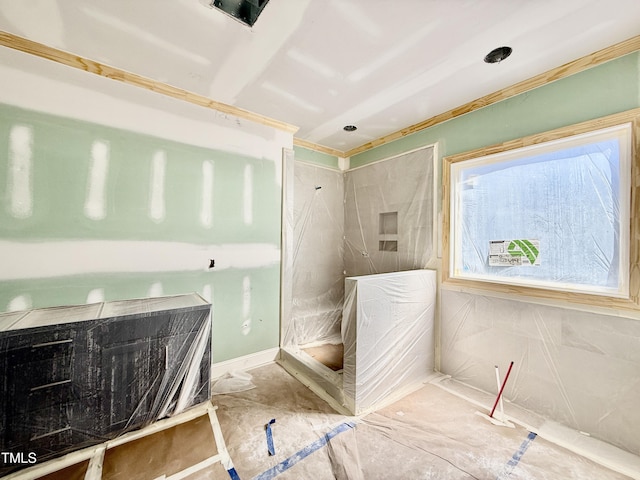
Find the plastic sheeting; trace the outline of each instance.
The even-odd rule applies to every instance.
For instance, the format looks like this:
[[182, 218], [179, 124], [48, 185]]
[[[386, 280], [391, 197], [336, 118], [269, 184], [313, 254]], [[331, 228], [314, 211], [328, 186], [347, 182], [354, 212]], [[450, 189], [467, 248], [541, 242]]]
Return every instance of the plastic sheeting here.
[[[77, 306], [48, 308], [0, 315], [0, 412], [0, 450], [13, 453], [34, 452], [38, 462], [115, 437], [210, 399], [211, 338], [210, 305], [197, 294], [175, 296]], [[0, 463], [0, 475], [18, 466]]]
[[338, 171], [298, 162], [294, 168], [293, 211], [293, 257], [291, 271], [285, 273], [292, 276], [292, 298], [291, 321], [285, 321], [286, 328], [283, 337], [283, 346], [319, 343], [340, 343], [341, 318], [344, 293], [344, 281], [346, 277], [426, 268], [430, 266], [435, 257], [434, 238], [434, 168], [433, 147], [428, 147], [345, 172]]
[[433, 148], [426, 148], [349, 171], [345, 177], [345, 237], [346, 245], [344, 263], [347, 276], [354, 276], [417, 269], [428, 267], [431, 259], [435, 256], [433, 239], [434, 233], [433, 225], [434, 189]]
[[429, 270], [415, 270], [410, 271], [346, 278], [346, 296], [342, 326], [342, 334], [344, 345], [344, 363], [343, 386], [346, 406], [355, 415], [382, 404], [390, 396], [413, 386], [426, 379], [434, 370], [434, 326], [436, 279], [436, 272]]
[[457, 380], [488, 392], [496, 392], [494, 366], [499, 365], [505, 371], [510, 361], [514, 361], [514, 367], [504, 392], [505, 399], [540, 415], [634, 453], [640, 456], [640, 411], [637, 407], [640, 396], [640, 322], [634, 319], [467, 293], [444, 289], [441, 294], [441, 371]]
[[4, 313], [0, 314], [0, 332], [4, 331], [46, 326], [100, 319], [106, 319], [128, 315], [145, 315], [168, 310], [185, 309], [193, 307], [210, 305], [196, 293], [187, 295], [180, 295], [160, 297], [104, 302], [91, 304], [54, 307]]
[[[456, 277], [530, 285], [623, 296], [628, 294], [627, 278], [628, 248], [623, 232], [628, 231], [628, 179], [629, 174], [628, 147], [624, 147], [627, 126], [618, 133], [601, 133], [593, 138], [591, 134], [586, 139], [568, 141], [551, 151], [538, 152], [544, 145], [466, 161], [453, 164], [452, 170], [453, 203], [452, 242], [454, 249], [452, 272]], [[510, 251], [503, 250], [504, 262], [493, 262], [499, 252], [491, 246], [506, 240]], [[537, 247], [530, 250], [522, 245], [522, 241], [535, 243]]]
[[343, 172], [299, 163], [295, 165], [294, 202], [294, 242], [293, 263], [292, 301], [290, 330], [285, 337], [285, 344], [304, 344], [316, 342], [339, 342], [340, 328], [344, 290], [343, 258], [344, 250], [343, 179]]
[[[283, 283], [285, 289], [283, 315], [282, 364], [299, 371], [304, 370], [309, 384], [318, 393], [325, 393], [352, 411], [367, 408], [416, 378], [416, 372], [402, 359], [399, 363], [405, 367], [395, 367], [390, 360], [396, 353], [403, 359], [407, 350], [416, 355], [415, 369], [427, 374], [433, 370], [433, 311], [426, 315], [419, 306], [415, 311], [390, 309], [389, 305], [400, 305], [407, 293], [396, 279], [381, 288], [395, 298], [382, 299], [379, 308], [387, 309], [387, 318], [379, 317], [368, 330], [354, 311], [342, 309], [354, 307], [354, 297], [344, 302], [345, 278], [410, 270], [420, 270], [435, 263], [434, 232], [434, 155], [431, 146], [345, 172], [297, 162], [293, 168], [294, 185], [292, 198], [287, 201], [294, 218], [284, 217], [294, 225], [284, 227], [293, 232], [291, 268], [286, 268]], [[334, 372], [307, 355], [301, 349], [313, 345], [344, 343], [345, 355], [345, 379], [351, 386], [343, 388], [343, 371]], [[413, 347], [431, 344], [429, 356]], [[363, 343], [356, 358], [357, 335], [363, 335]], [[286, 293], [291, 288], [291, 309], [287, 308]], [[429, 295], [435, 291], [435, 284], [428, 283]], [[371, 387], [363, 387], [363, 382], [371, 382]], [[370, 347], [369, 355], [363, 354]], [[352, 320], [344, 320], [347, 314]], [[357, 378], [354, 369], [357, 362]]]

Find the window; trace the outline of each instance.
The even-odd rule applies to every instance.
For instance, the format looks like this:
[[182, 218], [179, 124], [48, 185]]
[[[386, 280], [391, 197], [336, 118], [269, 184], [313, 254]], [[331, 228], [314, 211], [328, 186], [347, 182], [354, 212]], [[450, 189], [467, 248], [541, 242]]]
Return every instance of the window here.
[[631, 182], [634, 122], [622, 123], [598, 121], [523, 139], [499, 146], [445, 158], [444, 186], [447, 236], [442, 241], [446, 255], [445, 282], [462, 284], [471, 282], [477, 287], [530, 294], [536, 288], [538, 296], [554, 296], [553, 292], [570, 292], [585, 302], [585, 296], [611, 297], [628, 300], [630, 296], [630, 260]]

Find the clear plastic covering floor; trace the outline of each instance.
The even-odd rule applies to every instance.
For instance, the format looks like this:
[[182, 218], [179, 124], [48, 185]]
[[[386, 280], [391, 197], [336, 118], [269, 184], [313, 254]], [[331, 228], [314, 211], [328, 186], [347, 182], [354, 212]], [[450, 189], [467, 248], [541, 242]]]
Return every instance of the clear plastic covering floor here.
[[[629, 478], [553, 444], [518, 426], [511, 428], [494, 425], [477, 413], [478, 407], [432, 384], [427, 384], [401, 400], [377, 411], [360, 417], [349, 417], [339, 414], [281, 367], [273, 364], [250, 371], [253, 388], [245, 391], [214, 396], [213, 401], [234, 469], [232, 476], [219, 464], [184, 478], [191, 480], [267, 479], [386, 479], [587, 479], [608, 480]], [[117, 474], [105, 467], [102, 478], [145, 479], [170, 478], [160, 473], [169, 462], [184, 460], [186, 467], [209, 442], [216, 449], [207, 421], [194, 421], [175, 433], [175, 439], [167, 434], [146, 446], [147, 452], [139, 446], [123, 457]], [[75, 478], [68, 470], [66, 477], [48, 476], [46, 480]]]

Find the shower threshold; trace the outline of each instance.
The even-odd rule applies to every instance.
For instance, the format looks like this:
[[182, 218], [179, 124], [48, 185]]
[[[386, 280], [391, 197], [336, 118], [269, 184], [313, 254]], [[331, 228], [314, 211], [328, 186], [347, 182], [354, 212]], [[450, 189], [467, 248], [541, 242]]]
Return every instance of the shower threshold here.
[[300, 349], [317, 361], [336, 372], [340, 372], [343, 368], [344, 352], [344, 345], [340, 343], [338, 344], [326, 344], [310, 346], [301, 346]]
[[324, 360], [336, 367], [343, 362], [336, 357], [338, 348], [311, 350], [316, 356], [316, 359], [306, 351], [316, 347], [307, 347], [303, 349], [298, 346], [281, 347], [278, 363], [292, 375], [330, 405], [339, 413], [347, 415], [352, 415], [345, 406], [345, 401], [343, 385], [343, 369], [335, 370], [319, 361], [318, 356], [322, 356]]

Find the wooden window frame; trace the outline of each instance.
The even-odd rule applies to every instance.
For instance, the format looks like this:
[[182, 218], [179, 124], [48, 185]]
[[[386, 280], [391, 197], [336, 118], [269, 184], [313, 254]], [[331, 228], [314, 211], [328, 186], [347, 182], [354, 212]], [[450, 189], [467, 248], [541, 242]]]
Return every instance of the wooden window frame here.
[[[454, 155], [443, 158], [442, 187], [442, 216], [443, 220], [442, 241], [443, 264], [442, 269], [442, 284], [446, 286], [549, 300], [556, 300], [580, 304], [620, 309], [640, 310], [640, 121], [640, 108], [529, 136]], [[588, 133], [597, 130], [620, 125], [631, 122], [631, 159], [629, 239], [629, 293], [626, 298], [541, 288], [480, 280], [474, 280], [451, 277], [450, 266], [452, 252], [450, 244], [451, 212], [451, 172], [453, 164], [480, 157], [561, 139], [571, 136]]]

